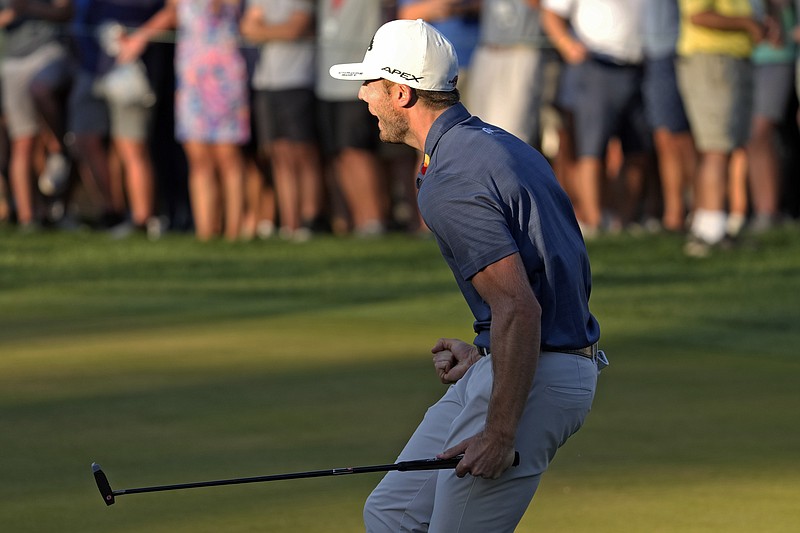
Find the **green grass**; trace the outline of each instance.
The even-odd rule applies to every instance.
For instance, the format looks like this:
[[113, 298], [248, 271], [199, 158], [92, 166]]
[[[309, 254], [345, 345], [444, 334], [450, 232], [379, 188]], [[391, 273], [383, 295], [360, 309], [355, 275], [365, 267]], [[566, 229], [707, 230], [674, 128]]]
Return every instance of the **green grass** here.
[[[23, 237], [0, 229], [0, 525], [10, 532], [349, 532], [361, 530], [361, 507], [378, 474], [124, 496], [110, 509], [102, 504], [88, 466], [100, 461], [115, 488], [390, 462], [427, 408], [443, 392], [430, 367], [429, 348], [438, 336], [471, 337], [471, 319], [434, 242], [398, 236], [376, 241], [323, 238], [301, 245], [278, 242], [200, 244], [178, 234], [154, 243], [139, 238], [117, 243], [97, 234], [40, 234]], [[790, 532], [800, 524], [800, 353], [800, 233], [789, 228], [766, 236], [758, 249], [743, 248], [698, 261], [681, 256], [679, 237], [606, 237], [590, 244], [594, 279], [592, 307], [603, 327], [603, 344], [613, 364], [602, 376], [595, 406], [584, 428], [559, 452], [518, 532]]]

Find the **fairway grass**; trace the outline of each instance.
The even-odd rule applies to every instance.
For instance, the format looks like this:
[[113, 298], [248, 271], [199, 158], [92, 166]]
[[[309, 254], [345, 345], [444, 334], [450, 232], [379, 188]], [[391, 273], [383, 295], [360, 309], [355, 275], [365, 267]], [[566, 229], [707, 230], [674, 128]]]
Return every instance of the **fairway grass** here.
[[[276, 241], [243, 244], [197, 243], [187, 236], [171, 234], [157, 243], [136, 238], [118, 243], [96, 233], [19, 235], [0, 228], [0, 528], [10, 532], [222, 532], [333, 533], [361, 531], [361, 506], [380, 475], [351, 476], [122, 496], [113, 507], [104, 506], [90, 472], [91, 461], [101, 463], [114, 489], [392, 462], [424, 412], [444, 391], [431, 370], [429, 349], [440, 335], [471, 339], [471, 318], [433, 241], [400, 236], [376, 240], [320, 238], [301, 245]], [[757, 247], [748, 246], [699, 261], [681, 256], [679, 236], [605, 237], [589, 243], [594, 282], [591, 304], [600, 321], [611, 366], [602, 374], [594, 408], [584, 428], [559, 452], [518, 532], [795, 532], [800, 524], [800, 353], [800, 232], [791, 228], [766, 235]]]

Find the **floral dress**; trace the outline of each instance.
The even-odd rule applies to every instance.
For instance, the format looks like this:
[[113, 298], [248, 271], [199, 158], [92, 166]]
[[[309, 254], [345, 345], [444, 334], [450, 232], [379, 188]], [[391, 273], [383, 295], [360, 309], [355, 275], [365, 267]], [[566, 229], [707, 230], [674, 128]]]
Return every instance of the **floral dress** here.
[[177, 89], [176, 94], [176, 137], [180, 142], [190, 141], [243, 144], [250, 139], [249, 101], [246, 66], [239, 49], [239, 22], [242, 12], [241, 3], [216, 0], [178, 0], [178, 26], [176, 56]]

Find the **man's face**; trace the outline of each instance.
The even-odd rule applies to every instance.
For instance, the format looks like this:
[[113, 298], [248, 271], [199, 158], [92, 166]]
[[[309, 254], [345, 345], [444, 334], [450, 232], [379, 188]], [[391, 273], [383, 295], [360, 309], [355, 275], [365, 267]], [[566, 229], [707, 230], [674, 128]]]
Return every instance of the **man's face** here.
[[384, 142], [397, 144], [406, 142], [409, 129], [407, 118], [402, 112], [395, 107], [392, 98], [392, 93], [396, 88], [394, 84], [386, 83], [381, 79], [365, 81], [360, 88], [358, 98], [368, 104], [369, 112], [378, 118], [378, 122], [380, 133], [380, 139]]

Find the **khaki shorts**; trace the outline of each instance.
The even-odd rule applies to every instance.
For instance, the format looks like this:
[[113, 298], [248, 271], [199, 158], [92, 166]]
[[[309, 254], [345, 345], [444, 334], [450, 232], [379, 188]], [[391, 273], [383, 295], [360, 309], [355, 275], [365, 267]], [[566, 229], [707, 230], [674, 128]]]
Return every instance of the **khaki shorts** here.
[[136, 104], [124, 104], [107, 101], [104, 97], [96, 95], [93, 89], [97, 77], [88, 72], [79, 72], [76, 76], [70, 96], [69, 107], [69, 130], [77, 134], [91, 134], [104, 135], [109, 134], [116, 139], [125, 139], [137, 141], [143, 141], [147, 139], [153, 107]]
[[[48, 43], [27, 56], [19, 58], [6, 58], [2, 64], [2, 103], [3, 111], [7, 121], [9, 134], [12, 139], [34, 136], [39, 131], [39, 118], [31, 94], [31, 83], [38, 76], [46, 74], [47, 78], [45, 82], [51, 85], [58, 85], [67, 74], [67, 57], [65, 49], [59, 43]], [[54, 67], [52, 72], [45, 73], [50, 67]]]
[[502, 128], [528, 143], [538, 131], [538, 113], [541, 96], [541, 54], [539, 49], [524, 45], [503, 47], [480, 46], [475, 50], [470, 68], [470, 75], [466, 87], [470, 96], [469, 109], [472, 114], [492, 125]]
[[729, 56], [705, 54], [696, 54], [679, 58], [676, 65], [680, 92], [684, 102], [696, 145], [701, 152], [716, 151], [728, 153], [748, 142], [753, 94], [753, 73], [750, 61]]

